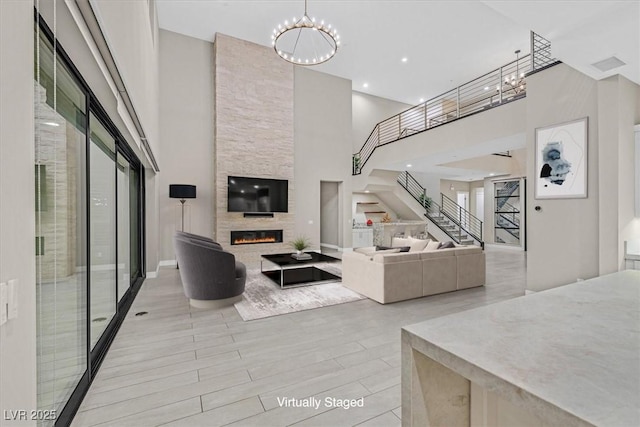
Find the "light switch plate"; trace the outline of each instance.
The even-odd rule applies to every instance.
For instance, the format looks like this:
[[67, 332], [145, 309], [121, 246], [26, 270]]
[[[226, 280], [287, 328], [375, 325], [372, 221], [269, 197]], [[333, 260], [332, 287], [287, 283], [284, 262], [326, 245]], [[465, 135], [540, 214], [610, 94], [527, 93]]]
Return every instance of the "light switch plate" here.
[[8, 319], [11, 320], [17, 318], [18, 314], [18, 279], [13, 279], [8, 281], [8, 289], [7, 302], [8, 306], [7, 313]]
[[7, 307], [8, 287], [6, 283], [0, 283], [0, 326], [5, 324], [7, 321]]

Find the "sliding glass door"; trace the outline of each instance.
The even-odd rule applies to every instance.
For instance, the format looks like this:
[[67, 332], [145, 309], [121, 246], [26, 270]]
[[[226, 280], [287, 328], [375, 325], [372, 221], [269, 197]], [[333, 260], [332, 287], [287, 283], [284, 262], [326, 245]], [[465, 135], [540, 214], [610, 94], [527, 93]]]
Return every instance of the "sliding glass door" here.
[[130, 282], [132, 286], [138, 278], [142, 277], [142, 252], [141, 235], [142, 237], [141, 222], [142, 215], [141, 204], [142, 197], [141, 190], [141, 175], [138, 168], [130, 168], [129, 177], [129, 210], [130, 214], [129, 218], [130, 250], [129, 254], [130, 258]]
[[40, 54], [36, 63], [35, 100], [35, 180], [36, 186], [35, 203], [36, 231], [35, 252], [36, 264], [37, 326], [38, 408], [59, 411], [76, 387], [87, 369], [87, 274], [86, 181], [86, 112], [87, 100], [85, 94], [73, 79], [67, 67], [54, 58], [52, 43], [41, 35], [37, 38]]
[[130, 183], [131, 167], [128, 161], [122, 154], [118, 153], [117, 156], [117, 220], [118, 228], [117, 232], [118, 250], [117, 275], [117, 291], [118, 301], [121, 301], [131, 284], [131, 236], [130, 232], [131, 218]]
[[100, 121], [91, 113], [90, 127], [91, 131], [89, 165], [89, 175], [90, 199], [89, 203], [90, 225], [90, 286], [91, 348], [93, 348], [116, 312], [116, 206], [115, 140]]
[[[36, 230], [35, 253], [37, 273], [37, 327], [38, 409], [57, 413], [56, 425], [68, 425], [99, 366], [143, 279], [142, 222], [143, 170], [139, 161], [61, 48], [53, 44], [53, 35], [45, 24], [40, 22], [36, 24], [35, 81], [35, 192]], [[42, 425], [51, 425], [54, 421], [43, 421]]]

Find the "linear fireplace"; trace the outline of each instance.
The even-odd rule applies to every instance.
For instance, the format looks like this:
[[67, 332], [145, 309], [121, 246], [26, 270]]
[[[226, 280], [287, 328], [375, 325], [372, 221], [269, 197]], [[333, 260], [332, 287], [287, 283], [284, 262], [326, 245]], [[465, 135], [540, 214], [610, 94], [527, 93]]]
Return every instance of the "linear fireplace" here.
[[246, 231], [231, 231], [231, 237], [230, 239], [231, 245], [257, 244], [262, 243], [279, 243], [283, 242], [283, 230], [250, 230]]

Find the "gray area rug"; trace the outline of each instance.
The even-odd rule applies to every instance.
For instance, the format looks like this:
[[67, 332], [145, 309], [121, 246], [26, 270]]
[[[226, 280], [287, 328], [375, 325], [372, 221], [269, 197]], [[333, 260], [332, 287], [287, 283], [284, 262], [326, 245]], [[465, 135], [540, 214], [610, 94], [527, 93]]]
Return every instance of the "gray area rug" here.
[[[338, 282], [327, 283], [286, 289], [282, 289], [258, 270], [248, 270], [247, 279], [242, 301], [234, 304], [241, 317], [246, 321], [317, 308], [355, 301], [366, 298], [344, 287]], [[318, 267], [341, 277], [341, 270], [334, 264], [318, 264]]]

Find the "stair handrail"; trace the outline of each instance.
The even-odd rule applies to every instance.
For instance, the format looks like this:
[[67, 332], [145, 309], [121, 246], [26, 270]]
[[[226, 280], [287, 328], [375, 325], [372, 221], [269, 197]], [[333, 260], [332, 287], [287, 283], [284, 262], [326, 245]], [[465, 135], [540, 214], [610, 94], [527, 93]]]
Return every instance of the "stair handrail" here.
[[482, 239], [482, 222], [478, 218], [479, 224], [479, 228], [478, 232], [472, 232], [461, 224], [459, 220], [449, 213], [440, 205], [427, 196], [426, 189], [407, 171], [402, 171], [397, 178], [397, 182], [419, 203], [425, 208], [425, 216], [433, 220], [435, 216], [444, 216], [453, 223], [458, 226], [458, 235], [456, 236], [450, 231], [435, 222], [442, 231], [458, 243], [462, 242], [461, 235], [463, 231], [480, 243], [481, 246], [484, 247], [484, 243]]
[[508, 213], [497, 212], [498, 217], [507, 222], [508, 222], [519, 229], [520, 225], [519, 224], [519, 219], [517, 222], [515, 219], [515, 215], [513, 219], [506, 216], [506, 215], [510, 214]]
[[[507, 233], [511, 235], [513, 237], [519, 240], [520, 240], [520, 236], [518, 235], [511, 229], [501, 227], [497, 227], [496, 230], [503, 230]], [[518, 230], [519, 232], [519, 229]], [[504, 243], [504, 240], [503, 241]]]
[[378, 122], [358, 152], [353, 154], [353, 175], [359, 174], [377, 147], [385, 145], [464, 117], [526, 97], [526, 76], [530, 73], [555, 65], [561, 62], [551, 56], [551, 42], [531, 31], [530, 44], [531, 52], [485, 74], [419, 104], [413, 106], [393, 116]]
[[[462, 229], [468, 233], [475, 239], [482, 242], [482, 236], [483, 222], [466, 209], [450, 198], [443, 193], [441, 193], [441, 206], [445, 209], [442, 211], [448, 213], [447, 217], [454, 216], [454, 213], [458, 215], [458, 219], [452, 218], [453, 221]], [[462, 218], [465, 218], [465, 224], [463, 224]], [[449, 208], [449, 212], [447, 212], [447, 208]], [[456, 212], [451, 212], [452, 210]]]
[[[520, 220], [519, 218], [520, 210], [514, 206], [507, 202], [506, 201], [503, 205], [497, 209], [500, 209], [494, 213], [498, 214], [515, 225], [519, 226]], [[507, 218], [507, 215], [511, 215], [511, 219]], [[504, 210], [506, 206], [507, 210]]]

